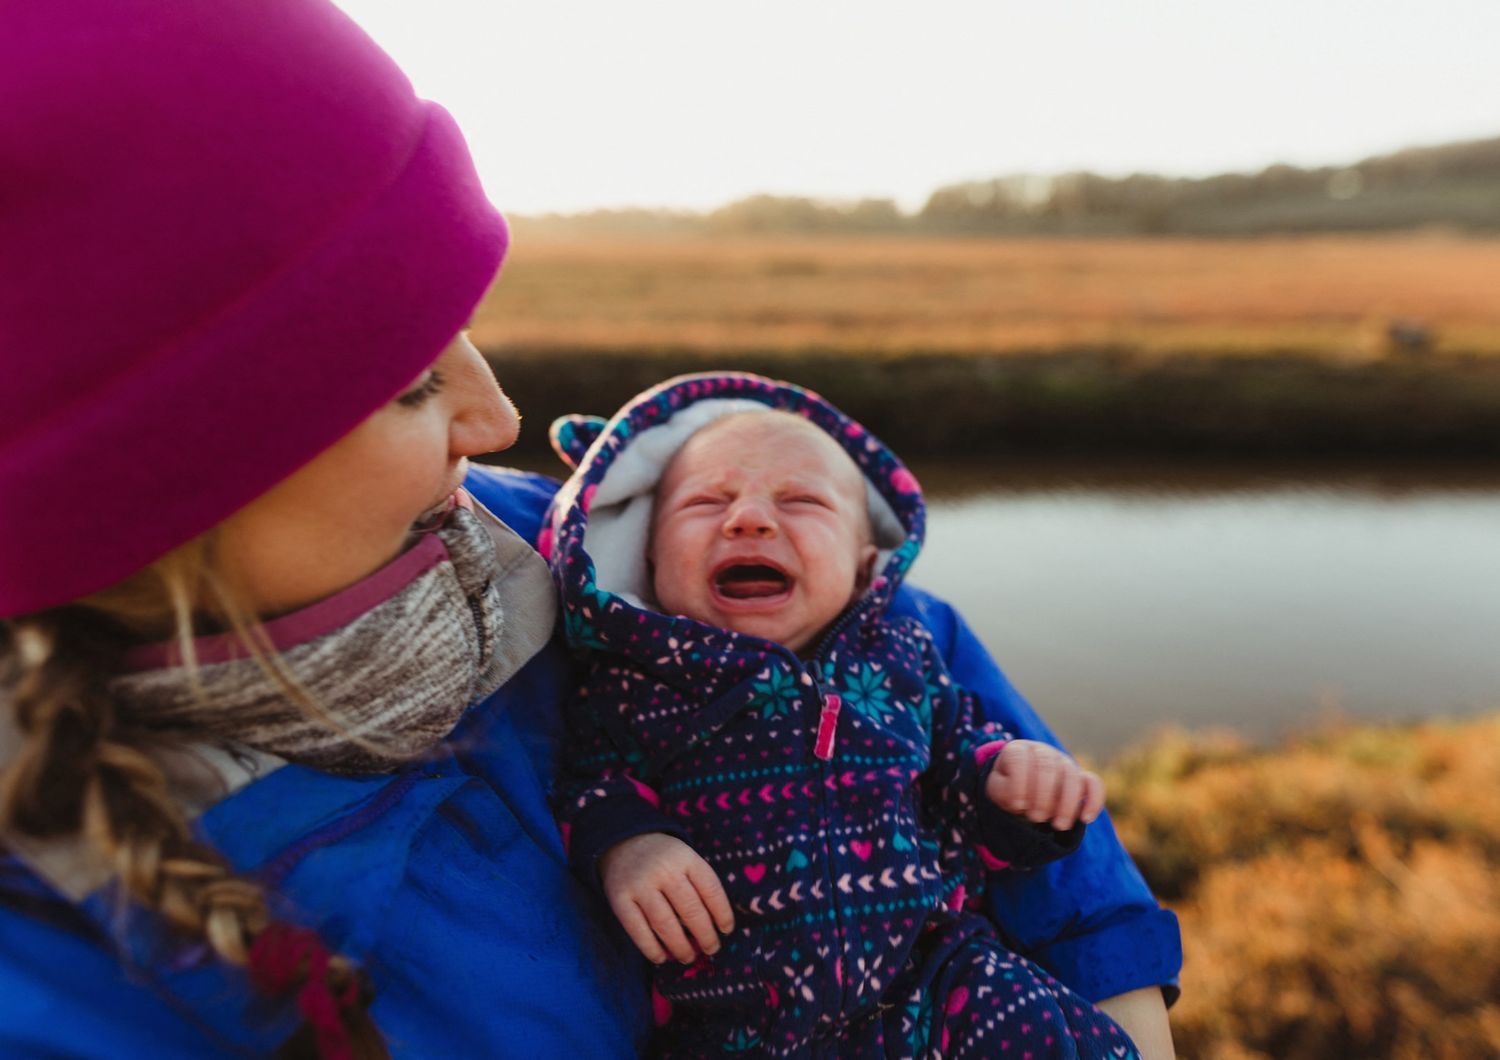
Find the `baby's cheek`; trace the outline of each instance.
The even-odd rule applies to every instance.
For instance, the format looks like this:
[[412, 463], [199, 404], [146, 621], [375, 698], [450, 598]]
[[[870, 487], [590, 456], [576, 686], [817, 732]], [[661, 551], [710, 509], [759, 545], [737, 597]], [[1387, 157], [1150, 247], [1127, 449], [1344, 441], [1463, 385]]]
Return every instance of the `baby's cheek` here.
[[648, 576], [657, 605], [663, 613], [708, 619], [706, 590], [700, 583], [700, 577], [696, 571], [684, 569], [686, 564], [675, 563], [669, 558], [657, 564]]

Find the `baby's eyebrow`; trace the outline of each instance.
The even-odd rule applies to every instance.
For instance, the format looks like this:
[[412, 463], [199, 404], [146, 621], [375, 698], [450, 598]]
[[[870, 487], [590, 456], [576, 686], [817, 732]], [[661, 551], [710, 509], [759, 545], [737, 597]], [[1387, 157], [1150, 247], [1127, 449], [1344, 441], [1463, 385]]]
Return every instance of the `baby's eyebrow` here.
[[670, 510], [684, 506], [699, 498], [719, 498], [725, 495], [726, 491], [718, 486], [707, 486], [700, 485], [689, 488], [678, 488], [673, 490], [660, 500], [664, 500], [664, 507]]

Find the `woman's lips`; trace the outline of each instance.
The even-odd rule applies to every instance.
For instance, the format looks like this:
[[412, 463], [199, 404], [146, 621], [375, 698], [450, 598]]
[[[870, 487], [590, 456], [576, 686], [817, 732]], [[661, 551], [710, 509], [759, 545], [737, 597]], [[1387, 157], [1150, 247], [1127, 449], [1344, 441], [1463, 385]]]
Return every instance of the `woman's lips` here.
[[423, 512], [413, 524], [413, 529], [419, 532], [432, 529], [445, 523], [451, 512], [460, 507], [472, 510], [473, 501], [463, 489], [459, 487], [437, 504]]
[[450, 478], [450, 485], [439, 500], [423, 511], [416, 521], [416, 525], [423, 525], [446, 514], [454, 508], [462, 503], [462, 485], [467, 476], [468, 466], [467, 458], [462, 458]]

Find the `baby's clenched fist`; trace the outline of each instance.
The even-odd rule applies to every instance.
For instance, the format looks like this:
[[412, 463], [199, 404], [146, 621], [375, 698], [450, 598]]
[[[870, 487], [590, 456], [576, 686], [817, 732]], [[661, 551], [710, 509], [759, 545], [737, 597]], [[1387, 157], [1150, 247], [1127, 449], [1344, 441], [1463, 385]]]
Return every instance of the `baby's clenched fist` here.
[[992, 764], [985, 786], [986, 796], [1000, 808], [1038, 823], [1049, 822], [1056, 831], [1066, 831], [1079, 821], [1091, 823], [1103, 809], [1104, 789], [1102, 780], [1094, 773], [1083, 769], [1070, 757], [1048, 744], [1025, 739], [1009, 741]]

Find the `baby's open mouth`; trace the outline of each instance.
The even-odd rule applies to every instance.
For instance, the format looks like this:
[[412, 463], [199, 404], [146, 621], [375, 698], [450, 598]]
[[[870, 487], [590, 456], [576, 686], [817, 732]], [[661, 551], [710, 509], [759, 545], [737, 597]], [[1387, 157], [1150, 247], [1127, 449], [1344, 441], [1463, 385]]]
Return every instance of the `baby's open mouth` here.
[[730, 565], [717, 573], [714, 578], [715, 589], [724, 596], [733, 599], [755, 599], [779, 595], [788, 591], [791, 586], [791, 579], [783, 572], [765, 564], [747, 563]]

